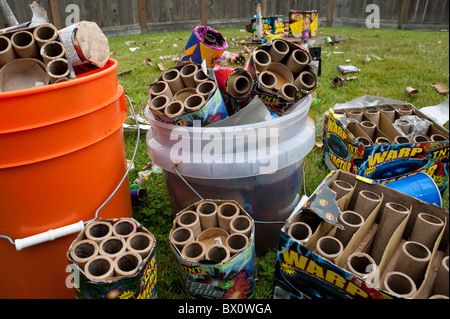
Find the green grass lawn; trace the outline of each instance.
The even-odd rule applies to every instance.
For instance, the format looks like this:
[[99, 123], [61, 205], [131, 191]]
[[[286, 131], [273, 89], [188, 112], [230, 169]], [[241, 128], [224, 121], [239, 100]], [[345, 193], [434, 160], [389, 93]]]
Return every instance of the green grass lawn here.
[[[419, 108], [441, 104], [449, 96], [438, 93], [431, 85], [441, 81], [449, 86], [449, 41], [448, 32], [432, 32], [376, 29], [342, 28], [324, 28], [320, 36], [331, 36], [344, 33], [349, 39], [345, 42], [322, 46], [322, 73], [318, 87], [317, 99], [311, 107], [310, 114], [317, 124], [316, 139], [320, 142], [322, 133], [320, 124], [326, 111], [337, 103], [343, 103], [365, 95], [370, 95], [405, 101]], [[192, 32], [174, 32], [172, 33], [135, 35], [110, 38], [110, 48], [120, 65], [118, 72], [132, 70], [129, 74], [119, 77], [119, 83], [125, 88], [126, 94], [132, 99], [135, 111], [144, 117], [144, 108], [147, 103], [147, 86], [162, 74], [157, 64], [161, 63], [167, 68], [175, 66], [175, 62], [160, 57], [170, 55], [181, 55]], [[158, 282], [158, 298], [169, 299], [186, 298], [180, 286], [175, 260], [168, 245], [168, 234], [173, 221], [173, 217], [166, 191], [164, 177], [160, 174], [154, 174], [142, 185], [148, 189], [149, 196], [147, 200], [134, 206], [135, 218], [142, 223], [155, 235], [157, 240]], [[322, 149], [316, 146], [305, 159], [306, 192], [309, 196], [329, 172], [322, 162]], [[276, 253], [270, 252], [257, 258], [257, 286], [256, 298], [270, 298]], [[359, 76], [357, 80], [346, 82], [343, 87], [333, 88], [330, 81], [341, 74], [337, 71], [337, 65], [352, 64], [362, 71], [351, 75]], [[130, 173], [131, 184], [140, 171], [147, 169], [147, 165], [151, 160], [146, 151], [145, 132], [142, 132], [134, 169]], [[228, 51], [237, 52], [244, 50], [239, 41], [250, 40], [250, 34], [237, 29], [219, 30], [227, 39], [229, 46]], [[136, 141], [136, 132], [127, 130], [125, 134], [127, 156], [131, 159]], [[404, 92], [407, 86], [415, 87], [420, 93], [411, 96]], [[449, 211], [448, 188], [444, 195], [444, 208]], [[372, 59], [368, 64], [363, 62], [367, 54]], [[143, 63], [147, 59], [151, 59], [153, 67]], [[130, 49], [135, 47], [141, 48], [133, 53]], [[444, 126], [449, 129], [448, 123]]]

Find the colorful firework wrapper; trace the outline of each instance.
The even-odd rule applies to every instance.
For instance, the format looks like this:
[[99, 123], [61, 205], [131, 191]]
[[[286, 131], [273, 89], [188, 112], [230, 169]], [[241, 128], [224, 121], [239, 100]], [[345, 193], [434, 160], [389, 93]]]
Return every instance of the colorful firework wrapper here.
[[214, 66], [228, 46], [227, 42], [221, 33], [208, 26], [197, 26], [194, 30], [186, 45], [179, 63], [188, 61], [200, 64], [206, 59], [207, 68], [211, 68]]
[[[429, 204], [370, 180], [344, 171], [332, 171], [322, 182], [300, 211], [292, 213], [281, 230], [275, 268], [274, 285], [272, 296], [275, 299], [392, 299], [397, 297], [383, 290], [380, 286], [385, 274], [395, 267], [396, 258], [391, 258], [394, 254], [398, 253], [404, 241], [408, 239], [411, 233], [411, 227], [406, 227], [415, 221], [418, 214], [427, 211], [432, 215], [446, 221], [449, 214], [439, 206]], [[410, 208], [410, 215], [398, 227], [386, 246], [384, 254], [377, 266], [378, 272], [373, 278], [355, 275], [346, 268], [347, 259], [355, 252], [370, 251], [371, 239], [378, 228], [377, 218], [383, 208], [383, 204], [393, 201]], [[368, 190], [380, 195], [382, 199], [381, 203], [375, 207], [366, 219], [363, 225], [353, 236], [340, 255], [332, 260], [325, 259], [318, 255], [315, 250], [316, 244], [320, 238], [327, 235], [332, 237], [336, 229], [335, 218], [344, 211], [350, 209], [361, 190]], [[298, 216], [312, 226], [313, 233], [306, 242], [301, 243], [289, 235], [289, 227], [298, 220]], [[432, 250], [433, 254], [430, 262], [434, 265], [440, 263], [447, 247], [449, 227], [445, 221], [445, 225], [439, 235]], [[432, 266], [425, 274], [423, 281], [417, 285], [417, 292], [412, 299], [427, 299], [431, 293], [431, 284], [434, 279]], [[340, 198], [336, 201], [336, 193], [330, 189], [335, 180], [342, 180], [354, 186], [353, 190], [344, 197]]]
[[[156, 244], [156, 238], [147, 229], [134, 219], [130, 219], [137, 225], [136, 232], [142, 232], [154, 239], [150, 242], [151, 247], [150, 252], [147, 257], [143, 258], [135, 274], [131, 276], [115, 277], [100, 281], [94, 281], [88, 278], [84, 269], [80, 268], [76, 262], [71, 257], [70, 252], [73, 246], [86, 238], [85, 231], [81, 232], [71, 245], [67, 253], [72, 282], [77, 299], [157, 299], [157, 273], [156, 252], [155, 248]], [[103, 222], [114, 223], [120, 221], [120, 219], [111, 219], [107, 220], [99, 220]]]
[[[222, 263], [216, 264], [206, 260], [198, 262], [193, 262], [185, 259], [178, 249], [170, 241], [170, 246], [176, 258], [180, 277], [181, 284], [188, 297], [195, 299], [250, 299], [254, 297], [255, 291], [256, 261], [254, 236], [255, 228], [253, 223], [248, 246], [242, 251], [231, 257], [229, 260]], [[191, 206], [178, 213], [174, 221], [173, 229], [176, 229], [176, 220], [180, 214], [186, 211], [195, 211], [195, 206], [199, 203], [196, 203]], [[251, 218], [237, 202], [231, 201], [239, 207], [242, 213]], [[216, 200], [210, 200], [218, 205], [226, 201]]]
[[[434, 180], [442, 195], [448, 186], [449, 162], [449, 135], [448, 130], [434, 122], [410, 104], [391, 105], [385, 104], [362, 108], [343, 108], [336, 111], [331, 110], [325, 118], [323, 136], [324, 151], [323, 158], [326, 166], [331, 170], [339, 169], [372, 179], [382, 184], [390, 183], [420, 172], [426, 173]], [[356, 111], [382, 110], [386, 108], [394, 110], [396, 119], [402, 117], [398, 110], [405, 109], [411, 110], [413, 114], [432, 123], [426, 133], [428, 141], [417, 142], [407, 139], [405, 143], [399, 144], [393, 144], [397, 137], [406, 135], [396, 129], [393, 123], [384, 113], [380, 111], [380, 120], [372, 137], [361, 129], [358, 120], [351, 116]], [[373, 143], [367, 146], [357, 138], [364, 137], [373, 141], [379, 138], [386, 138], [392, 143], [388, 144]], [[430, 137], [437, 135], [442, 137], [440, 141], [431, 141]], [[363, 120], [367, 121], [365, 114]]]

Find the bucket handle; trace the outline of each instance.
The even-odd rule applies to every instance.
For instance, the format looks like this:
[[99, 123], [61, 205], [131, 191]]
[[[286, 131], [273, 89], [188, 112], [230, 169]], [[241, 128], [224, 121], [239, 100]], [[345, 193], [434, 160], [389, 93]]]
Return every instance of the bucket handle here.
[[66, 226], [56, 229], [47, 231], [40, 234], [34, 235], [26, 238], [13, 240], [10, 236], [0, 235], [0, 239], [4, 239], [8, 240], [11, 244], [15, 245], [17, 252], [25, 248], [33, 246], [50, 241], [73, 234], [79, 232], [83, 230], [85, 225], [91, 222], [96, 220], [100, 211], [111, 199], [122, 185], [124, 181], [127, 177], [133, 165], [137, 152], [139, 144], [140, 136], [140, 130], [139, 123], [135, 114], [132, 102], [126, 94], [125, 96], [127, 100], [130, 105], [130, 109], [133, 114], [136, 123], [137, 129], [137, 139], [135, 149], [131, 160], [128, 166], [127, 170], [118, 185], [112, 193], [102, 205], [97, 209], [95, 213], [95, 217], [91, 220], [87, 222], [80, 221], [74, 224]]

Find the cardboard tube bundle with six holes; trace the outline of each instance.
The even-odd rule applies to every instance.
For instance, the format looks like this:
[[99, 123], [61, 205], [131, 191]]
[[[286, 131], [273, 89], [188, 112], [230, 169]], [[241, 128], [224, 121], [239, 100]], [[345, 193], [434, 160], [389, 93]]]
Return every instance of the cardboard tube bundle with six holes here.
[[[154, 249], [156, 241], [153, 235], [135, 220], [130, 218], [111, 220], [102, 220], [90, 222], [72, 244], [67, 253], [69, 262], [77, 276], [74, 276], [74, 282], [79, 286], [76, 290], [76, 295], [78, 299], [91, 298], [136, 298], [149, 299], [156, 298], [156, 274]], [[127, 296], [121, 295], [127, 291]], [[149, 272], [154, 275], [149, 277]]]

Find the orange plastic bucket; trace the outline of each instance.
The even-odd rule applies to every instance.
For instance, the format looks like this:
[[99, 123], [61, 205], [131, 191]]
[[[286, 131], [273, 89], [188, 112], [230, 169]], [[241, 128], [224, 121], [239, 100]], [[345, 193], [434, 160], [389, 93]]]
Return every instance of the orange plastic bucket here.
[[[118, 84], [116, 71], [118, 66], [117, 61], [110, 59], [104, 68], [86, 74], [74, 80], [32, 89], [0, 93], [0, 235], [7, 236], [14, 240], [32, 236], [79, 222], [92, 220], [97, 210], [109, 197], [120, 183], [127, 170], [124, 140], [122, 126], [125, 120], [127, 107], [123, 87]], [[74, 298], [75, 294], [70, 282], [66, 253], [78, 233], [19, 250], [7, 240], [0, 238], [0, 298]], [[128, 179], [124, 182], [107, 204], [99, 212], [98, 219], [133, 217]]]

